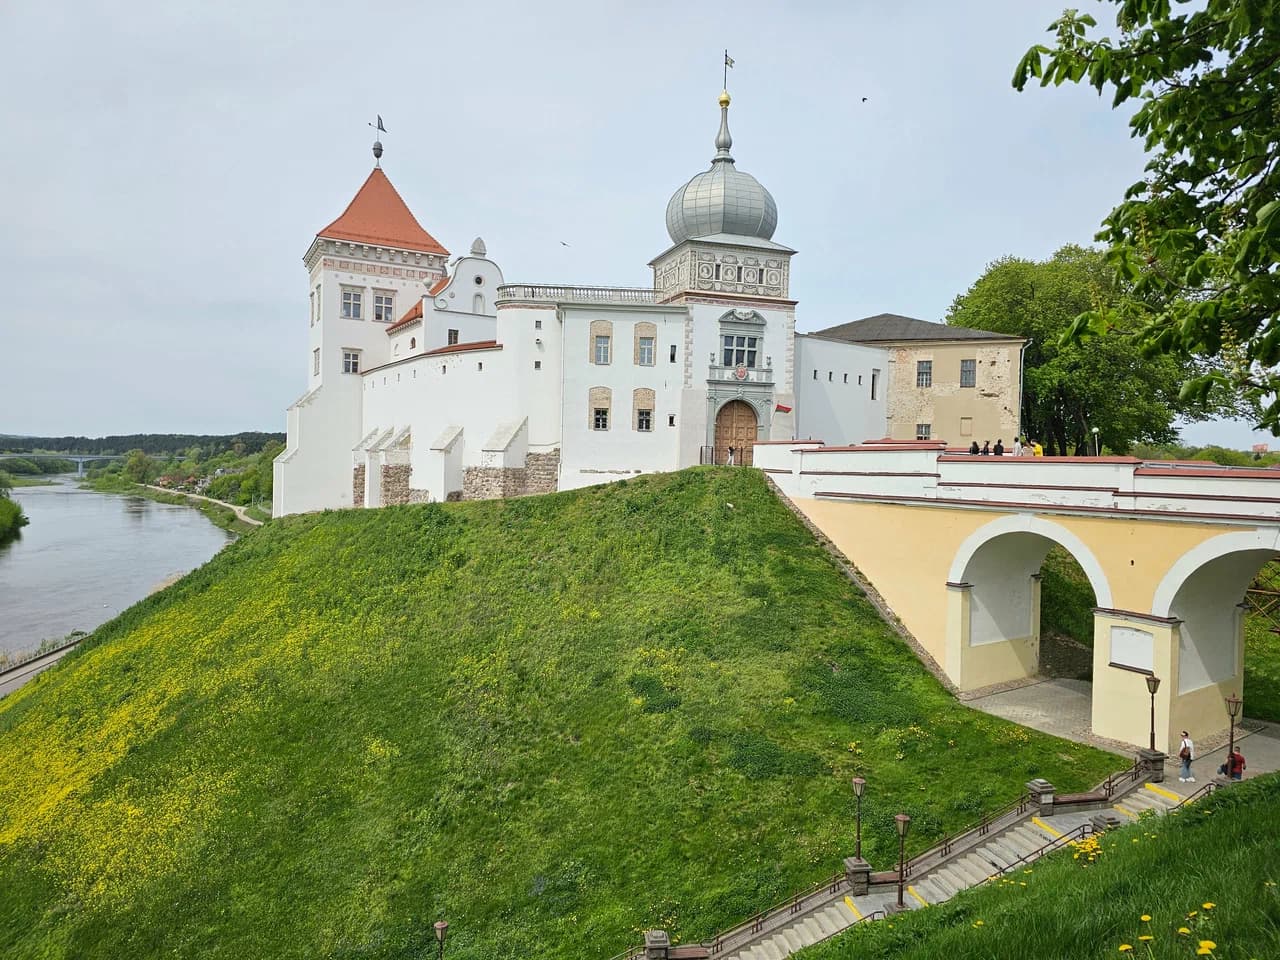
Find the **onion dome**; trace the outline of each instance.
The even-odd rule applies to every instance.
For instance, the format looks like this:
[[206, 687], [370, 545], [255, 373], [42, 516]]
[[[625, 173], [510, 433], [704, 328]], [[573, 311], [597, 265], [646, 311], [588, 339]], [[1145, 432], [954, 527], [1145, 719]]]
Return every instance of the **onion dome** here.
[[728, 126], [729, 93], [720, 94], [721, 122], [715, 141], [717, 150], [710, 169], [693, 177], [671, 197], [665, 214], [669, 234], [674, 243], [722, 234], [770, 240], [776, 227], [777, 211], [773, 197], [753, 176], [737, 169], [730, 151], [732, 140]]

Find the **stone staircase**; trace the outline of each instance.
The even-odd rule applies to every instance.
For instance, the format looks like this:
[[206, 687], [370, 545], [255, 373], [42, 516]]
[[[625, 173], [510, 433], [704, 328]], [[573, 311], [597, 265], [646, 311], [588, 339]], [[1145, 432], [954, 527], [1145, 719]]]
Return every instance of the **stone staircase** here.
[[[926, 861], [909, 875], [905, 903], [909, 910], [948, 900], [963, 890], [1003, 876], [1014, 877], [1041, 856], [1093, 831], [1096, 818], [1111, 813], [1113, 822], [1130, 822], [1148, 811], [1158, 815], [1176, 807], [1184, 799], [1173, 792], [1153, 784], [1139, 782], [1125, 794], [1116, 796], [1106, 809], [1066, 809], [1044, 819], [1030, 811], [1024, 819], [991, 832], [977, 842]], [[842, 887], [794, 912], [781, 924], [760, 930], [757, 937], [728, 951], [709, 950], [709, 956], [723, 960], [781, 960], [804, 948], [830, 938], [856, 924], [883, 918], [897, 896], [896, 882], [885, 883], [885, 874], [875, 875], [866, 894], [851, 897]]]

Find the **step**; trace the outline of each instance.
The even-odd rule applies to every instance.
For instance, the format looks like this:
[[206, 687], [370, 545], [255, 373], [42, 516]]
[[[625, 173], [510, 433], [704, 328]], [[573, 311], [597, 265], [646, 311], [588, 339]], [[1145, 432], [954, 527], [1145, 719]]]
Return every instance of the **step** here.
[[1168, 797], [1156, 790], [1144, 786], [1142, 793], [1146, 796], [1154, 800], [1165, 810], [1173, 809], [1181, 803], [1181, 798], [1175, 800]]
[[832, 934], [822, 926], [815, 915], [811, 915], [805, 919], [801, 925], [810, 944], [819, 942], [828, 938]]
[[974, 864], [968, 856], [950, 862], [946, 865], [968, 881], [969, 886], [977, 886], [984, 882], [989, 875], [989, 871], [983, 869], [978, 865]]
[[949, 886], [957, 893], [973, 885], [966, 875], [954, 869], [950, 864], [938, 870], [937, 878], [944, 881]]
[[790, 947], [792, 952], [798, 951], [806, 946], [810, 945], [805, 939], [800, 929], [796, 927], [788, 927], [780, 931], [782, 937]]
[[835, 934], [838, 930], [829, 918], [827, 910], [819, 910], [808, 917], [807, 922], [811, 923], [819, 933], [822, 938], [828, 937]]
[[992, 841], [975, 850], [974, 854], [984, 861], [990, 864], [994, 873], [1007, 867], [1015, 858], [1010, 856], [999, 848], [996, 842]]
[[1013, 828], [1000, 838], [1001, 842], [1005, 843], [1020, 857], [1027, 855], [1039, 846], [1039, 842], [1035, 840], [1020, 828]]
[[1004, 859], [1006, 869], [1013, 867], [1019, 862], [1019, 859], [1023, 854], [1017, 850], [1013, 844], [1002, 838], [991, 842], [989, 846], [999, 852]]
[[949, 896], [943, 893], [939, 887], [934, 884], [932, 878], [925, 878], [915, 885], [915, 889], [930, 903], [939, 903], [949, 899]]
[[842, 901], [828, 908], [825, 913], [831, 923], [836, 927], [837, 931], [843, 930], [854, 923], [857, 919], [847, 906]]
[[1065, 831], [1054, 829], [1052, 831], [1039, 826], [1032, 821], [1028, 821], [1021, 827], [1040, 840], [1038, 846], [1055, 839], [1059, 835]]

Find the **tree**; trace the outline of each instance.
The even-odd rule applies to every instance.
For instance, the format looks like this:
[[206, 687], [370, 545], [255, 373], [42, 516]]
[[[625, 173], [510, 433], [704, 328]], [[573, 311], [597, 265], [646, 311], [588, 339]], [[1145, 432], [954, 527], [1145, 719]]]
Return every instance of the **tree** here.
[[1215, 358], [1214, 365], [1201, 365], [1182, 389], [1186, 399], [1236, 392], [1255, 403], [1258, 423], [1280, 435], [1280, 270], [1280, 108], [1280, 0], [1208, 0], [1174, 14], [1170, 0], [1114, 0], [1119, 40], [1092, 38], [1095, 18], [1070, 9], [1049, 28], [1056, 33], [1057, 47], [1035, 46], [1020, 61], [1012, 82], [1019, 91], [1035, 77], [1041, 85], [1086, 82], [1098, 90], [1114, 89], [1113, 109], [1135, 97], [1141, 102], [1129, 122], [1134, 137], [1142, 137], [1150, 157], [1143, 180], [1133, 185], [1105, 220], [1097, 239], [1108, 242], [1107, 261], [1131, 286], [1131, 297], [1084, 311], [1072, 326], [1071, 335], [1129, 339], [1145, 353]]
[[124, 478], [137, 483], [149, 483], [159, 475], [161, 469], [149, 456], [139, 449], [129, 451], [120, 472]]
[[992, 263], [968, 291], [954, 299], [946, 317], [949, 324], [1006, 333], [1030, 340], [1024, 352], [1023, 432], [1044, 442], [1047, 453], [1082, 455], [1093, 451], [1092, 429], [1097, 426], [1099, 443], [1112, 451], [1126, 452], [1134, 442], [1165, 443], [1176, 440], [1175, 418], [1201, 419], [1218, 411], [1196, 400], [1180, 400], [1179, 389], [1193, 364], [1170, 356], [1145, 357], [1134, 341], [1115, 337], [1103, 351], [1096, 342], [1079, 343], [1063, 336], [1081, 312], [1120, 300], [1126, 293], [1098, 250], [1066, 245], [1043, 263], [1010, 257]]
[[14, 481], [12, 475], [0, 469], [0, 498], [4, 498], [8, 497], [10, 492], [14, 485]]

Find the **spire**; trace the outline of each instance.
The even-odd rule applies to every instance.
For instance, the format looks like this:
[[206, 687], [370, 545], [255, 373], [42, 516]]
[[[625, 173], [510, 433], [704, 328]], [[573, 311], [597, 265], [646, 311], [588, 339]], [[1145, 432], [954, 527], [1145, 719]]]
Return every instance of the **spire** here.
[[728, 125], [728, 109], [730, 102], [730, 97], [726, 89], [719, 95], [719, 102], [721, 109], [721, 119], [720, 128], [715, 140], [717, 152], [713, 159], [713, 163], [720, 162], [726, 162], [733, 163], [733, 158], [729, 151], [732, 145], [732, 139]]
[[[375, 158], [375, 167], [380, 167], [380, 159], [383, 153], [383, 145], [375, 132], [375, 140], [373, 144], [372, 151]], [[377, 132], [387, 132], [380, 115], [376, 115], [376, 123], [369, 123], [369, 127], [374, 127]]]

